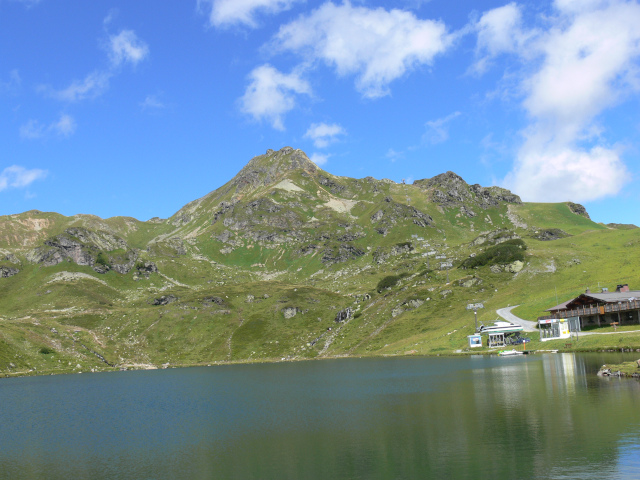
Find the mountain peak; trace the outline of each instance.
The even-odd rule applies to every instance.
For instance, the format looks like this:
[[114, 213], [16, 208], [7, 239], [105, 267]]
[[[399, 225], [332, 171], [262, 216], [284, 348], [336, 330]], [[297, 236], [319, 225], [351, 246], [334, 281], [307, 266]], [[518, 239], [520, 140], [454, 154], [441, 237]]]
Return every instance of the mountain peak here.
[[275, 182], [290, 171], [297, 170], [303, 170], [314, 175], [320, 168], [301, 150], [286, 146], [278, 151], [269, 149], [265, 154], [257, 156], [250, 160], [244, 168], [236, 175], [232, 181], [239, 189], [243, 189], [247, 187], [254, 188], [261, 186], [265, 186]]

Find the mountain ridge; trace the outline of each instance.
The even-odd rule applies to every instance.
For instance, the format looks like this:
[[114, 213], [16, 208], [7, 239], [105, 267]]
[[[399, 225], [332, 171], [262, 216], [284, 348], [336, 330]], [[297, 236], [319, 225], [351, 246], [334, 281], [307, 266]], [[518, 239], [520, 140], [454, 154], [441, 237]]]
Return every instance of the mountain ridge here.
[[[254, 157], [235, 176], [219, 188], [183, 206], [171, 218], [140, 221], [130, 217], [100, 218], [86, 213], [67, 217], [56, 213], [33, 211], [0, 217], [0, 373], [53, 372], [153, 366], [400, 353], [405, 349], [424, 353], [451, 352], [464, 348], [468, 328], [464, 311], [466, 303], [484, 302], [488, 308], [479, 317], [491, 322], [491, 306], [520, 303], [531, 320], [554, 294], [554, 284], [568, 293], [584, 283], [640, 283], [632, 266], [639, 258], [640, 230], [596, 224], [580, 204], [533, 204], [502, 188], [470, 185], [452, 171], [408, 184], [370, 177], [358, 179], [333, 175], [314, 164], [302, 151], [287, 147]], [[108, 365], [77, 345], [81, 343], [108, 360]], [[620, 252], [612, 261], [610, 252]]]

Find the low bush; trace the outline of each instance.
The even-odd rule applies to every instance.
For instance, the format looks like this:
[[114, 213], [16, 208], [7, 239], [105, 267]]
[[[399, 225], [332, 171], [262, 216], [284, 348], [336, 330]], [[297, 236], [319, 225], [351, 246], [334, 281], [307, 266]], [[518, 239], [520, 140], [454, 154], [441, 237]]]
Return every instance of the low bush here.
[[518, 260], [525, 262], [524, 251], [528, 248], [522, 239], [512, 239], [489, 248], [483, 252], [473, 257], [468, 258], [462, 262], [461, 267], [467, 269], [472, 268], [476, 268], [488, 265], [503, 265], [512, 263]]

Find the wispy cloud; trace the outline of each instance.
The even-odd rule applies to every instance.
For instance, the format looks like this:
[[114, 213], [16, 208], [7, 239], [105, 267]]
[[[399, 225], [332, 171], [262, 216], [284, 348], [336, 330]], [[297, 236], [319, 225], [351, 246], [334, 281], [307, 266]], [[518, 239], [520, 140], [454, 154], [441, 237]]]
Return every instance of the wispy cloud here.
[[23, 188], [28, 186], [36, 180], [44, 179], [48, 173], [46, 170], [36, 169], [27, 169], [21, 166], [14, 165], [4, 169], [0, 174], [0, 192], [9, 188]]
[[338, 136], [346, 135], [344, 128], [337, 124], [315, 123], [309, 127], [303, 138], [312, 139], [316, 148], [324, 148], [336, 141]]
[[399, 152], [393, 149], [394, 148], [389, 148], [389, 149], [385, 155], [385, 157], [394, 162], [402, 158], [404, 158], [404, 152]]
[[290, 9], [295, 3], [303, 2], [306, 0], [198, 0], [197, 4], [199, 10], [208, 12], [210, 25], [217, 27], [227, 27], [235, 25], [242, 25], [254, 28], [258, 26], [257, 17], [260, 14], [274, 15], [282, 11]]
[[[617, 194], [629, 179], [629, 172], [622, 159], [620, 148], [608, 145], [602, 135], [592, 135], [598, 132], [596, 117], [632, 93], [640, 90], [638, 79], [640, 52], [640, 5], [635, 1], [593, 0], [555, 0], [555, 14], [548, 18], [545, 29], [526, 29], [520, 20], [520, 7], [513, 4], [486, 12], [478, 22], [479, 36], [478, 52], [489, 60], [504, 54], [515, 55], [522, 63], [518, 87], [524, 96], [522, 105], [529, 117], [530, 123], [522, 132], [524, 140], [518, 152], [513, 169], [502, 182], [529, 201], [587, 201]], [[492, 31], [482, 27], [492, 23]]]
[[17, 93], [20, 88], [22, 83], [21, 78], [17, 69], [14, 69], [9, 72], [9, 76], [7, 80], [0, 80], [0, 93], [8, 93], [13, 94]]
[[423, 141], [433, 144], [444, 142], [449, 138], [448, 126], [451, 121], [460, 116], [460, 112], [456, 111], [448, 116], [426, 122], [425, 126], [426, 130], [423, 136]]
[[125, 63], [129, 63], [135, 66], [149, 55], [149, 49], [146, 43], [139, 39], [133, 30], [123, 30], [118, 34], [109, 36], [109, 56], [113, 65], [117, 67]]
[[94, 71], [86, 76], [83, 80], [74, 80], [67, 88], [60, 90], [56, 90], [49, 86], [43, 86], [39, 87], [39, 91], [43, 92], [56, 99], [69, 102], [75, 102], [95, 98], [101, 95], [108, 89], [110, 80], [113, 75], [111, 71]]
[[167, 106], [155, 95], [147, 95], [144, 101], [140, 103], [140, 107], [141, 106], [143, 110], [158, 110], [163, 109]]
[[82, 80], [74, 80], [68, 87], [58, 90], [48, 85], [43, 85], [38, 88], [39, 91], [51, 97], [62, 101], [73, 102], [96, 98], [108, 90], [111, 78], [117, 74], [123, 64], [130, 64], [134, 66], [149, 56], [149, 48], [146, 43], [138, 38], [133, 30], [122, 30], [119, 34], [110, 36], [107, 45], [107, 51], [110, 62], [109, 68], [102, 70], [96, 70], [90, 73]]
[[448, 34], [445, 25], [439, 21], [418, 19], [412, 12], [394, 9], [355, 7], [348, 2], [338, 6], [328, 1], [311, 13], [281, 27], [269, 48], [297, 53], [307, 61], [316, 60], [334, 68], [338, 76], [355, 75], [357, 89], [367, 98], [381, 97], [390, 94], [389, 84], [420, 66], [431, 65], [436, 56], [446, 51], [453, 44], [454, 36]]
[[29, 8], [33, 7], [38, 4], [43, 0], [10, 0], [22, 4]]
[[269, 64], [265, 64], [254, 69], [249, 76], [249, 84], [244, 95], [240, 99], [240, 106], [242, 111], [259, 121], [267, 119], [276, 130], [284, 130], [283, 118], [285, 114], [294, 108], [296, 103], [296, 95], [311, 95], [311, 88], [308, 82], [301, 78], [301, 74], [295, 71], [289, 74], [284, 74]]
[[73, 117], [67, 114], [61, 114], [58, 120], [55, 121], [48, 125], [43, 124], [33, 119], [29, 121], [20, 127], [20, 136], [24, 139], [38, 139], [45, 138], [52, 135], [60, 137], [67, 137], [75, 133], [77, 125]]

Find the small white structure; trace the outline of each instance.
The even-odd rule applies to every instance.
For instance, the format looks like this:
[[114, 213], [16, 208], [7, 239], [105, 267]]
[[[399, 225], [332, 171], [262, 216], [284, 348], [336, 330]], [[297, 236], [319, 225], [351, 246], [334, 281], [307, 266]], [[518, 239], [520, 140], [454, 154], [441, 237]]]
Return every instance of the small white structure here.
[[480, 334], [472, 334], [474, 335], [469, 335], [467, 336], [469, 343], [469, 347], [472, 348], [482, 347], [482, 339]]
[[570, 317], [568, 318], [558, 318], [542, 319], [538, 321], [538, 325], [540, 334], [540, 340], [543, 341], [570, 338], [572, 332], [580, 332], [580, 322], [579, 317]]

